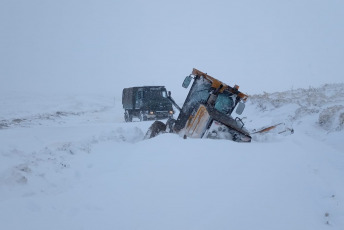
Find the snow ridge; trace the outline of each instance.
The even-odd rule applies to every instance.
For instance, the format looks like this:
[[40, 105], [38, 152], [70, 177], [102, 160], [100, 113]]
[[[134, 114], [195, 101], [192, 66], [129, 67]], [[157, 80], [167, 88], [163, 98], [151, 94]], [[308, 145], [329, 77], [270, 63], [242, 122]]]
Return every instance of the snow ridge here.
[[270, 113], [278, 113], [278, 111], [284, 111], [284, 118], [290, 122], [294, 123], [301, 120], [306, 117], [312, 115], [316, 115], [317, 117], [316, 125], [317, 125], [327, 131], [331, 132], [344, 130], [344, 84], [326, 84], [318, 88], [299, 89], [282, 92], [266, 93], [259, 95], [253, 95], [249, 97], [249, 106], [254, 106], [258, 111], [258, 112], [263, 114]]

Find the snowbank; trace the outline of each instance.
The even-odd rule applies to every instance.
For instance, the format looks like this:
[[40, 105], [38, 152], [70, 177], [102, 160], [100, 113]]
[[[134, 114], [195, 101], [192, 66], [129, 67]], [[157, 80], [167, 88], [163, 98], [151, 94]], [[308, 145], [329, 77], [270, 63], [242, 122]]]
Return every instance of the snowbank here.
[[[255, 137], [252, 143], [237, 143], [225, 140], [185, 139], [173, 134], [165, 134], [149, 140], [142, 139], [152, 121], [124, 123], [122, 105], [109, 96], [36, 97], [35, 102], [23, 101], [23, 95], [13, 95], [2, 102], [1, 116], [2, 122], [12, 121], [0, 128], [0, 229], [180, 229], [343, 229], [344, 225], [344, 151], [343, 110], [344, 104], [343, 83], [314, 89], [302, 89], [251, 96], [244, 113], [247, 128], [251, 129], [280, 122], [284, 122], [294, 128], [294, 134], [286, 136], [273, 134]], [[56, 114], [52, 118], [38, 117], [42, 114]], [[14, 123], [13, 119], [27, 119], [23, 122]]]

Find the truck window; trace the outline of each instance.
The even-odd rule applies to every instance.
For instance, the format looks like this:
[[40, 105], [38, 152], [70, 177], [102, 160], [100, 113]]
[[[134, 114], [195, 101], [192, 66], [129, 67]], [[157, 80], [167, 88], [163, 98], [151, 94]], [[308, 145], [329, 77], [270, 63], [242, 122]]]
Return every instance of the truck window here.
[[166, 98], [167, 96], [167, 95], [166, 91], [161, 91], [162, 95], [162, 97]]
[[158, 99], [162, 97], [165, 97], [166, 99], [167, 95], [167, 94], [165, 90], [163, 91], [159, 89], [160, 90], [153, 89], [149, 89], [151, 90], [145, 91], [145, 98], [154, 99]]
[[143, 91], [138, 91], [137, 94], [137, 99], [143, 99], [144, 98]]

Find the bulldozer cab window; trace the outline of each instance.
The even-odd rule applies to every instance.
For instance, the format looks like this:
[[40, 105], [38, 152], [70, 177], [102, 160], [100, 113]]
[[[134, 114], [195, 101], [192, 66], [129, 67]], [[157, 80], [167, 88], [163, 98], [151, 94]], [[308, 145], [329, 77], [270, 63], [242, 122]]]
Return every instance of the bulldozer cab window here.
[[198, 107], [200, 103], [207, 101], [209, 97], [209, 92], [211, 88], [211, 82], [207, 80], [202, 77], [196, 77], [194, 82], [191, 88], [188, 96], [185, 101], [185, 106], [183, 106], [183, 110], [188, 114], [185, 116], [189, 117], [189, 112], [191, 112], [192, 111], [194, 107]]
[[222, 93], [224, 94], [219, 94], [216, 100], [215, 105], [215, 109], [222, 113], [227, 114], [231, 111], [234, 105], [234, 103], [232, 97], [227, 93]]

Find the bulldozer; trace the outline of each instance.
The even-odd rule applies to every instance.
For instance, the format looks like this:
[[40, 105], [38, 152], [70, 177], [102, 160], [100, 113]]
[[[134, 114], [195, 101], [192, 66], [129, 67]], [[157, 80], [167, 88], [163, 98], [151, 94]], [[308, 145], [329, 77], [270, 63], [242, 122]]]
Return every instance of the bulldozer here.
[[146, 139], [152, 138], [162, 133], [176, 133], [186, 138], [201, 138], [226, 139], [238, 142], [251, 142], [251, 136], [249, 132], [244, 126], [244, 122], [238, 117], [232, 117], [233, 111], [240, 116], [243, 112], [245, 107], [245, 103], [248, 97], [247, 95], [239, 91], [239, 86], [235, 85], [232, 87], [209, 75], [194, 68], [191, 74], [184, 79], [182, 87], [187, 88], [192, 84], [181, 109], [171, 96], [170, 90], [167, 97], [179, 111], [177, 119], [171, 118], [167, 120], [166, 124], [161, 121], [155, 121], [150, 127], [145, 136]]

